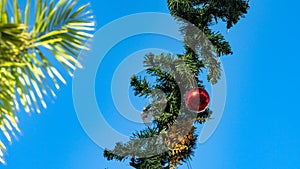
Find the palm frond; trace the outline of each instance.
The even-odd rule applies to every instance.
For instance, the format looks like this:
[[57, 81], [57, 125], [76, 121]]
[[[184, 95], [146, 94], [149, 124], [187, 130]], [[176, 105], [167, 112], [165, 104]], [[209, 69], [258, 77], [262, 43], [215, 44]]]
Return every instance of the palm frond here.
[[[31, 1], [27, 0], [24, 16], [20, 13], [20, 9], [17, 0], [13, 0], [13, 11], [8, 11], [7, 6], [8, 4], [6, 0], [0, 0], [0, 128], [7, 141], [11, 142], [11, 136], [13, 136], [15, 131], [20, 132], [17, 124], [18, 120], [16, 113], [21, 107], [27, 112], [40, 112], [40, 107], [47, 107], [45, 96], [55, 97], [55, 90], [52, 86], [59, 90], [59, 82], [66, 83], [66, 81], [58, 69], [53, 65], [53, 60], [57, 60], [71, 76], [76, 67], [82, 67], [78, 59], [78, 53], [82, 50], [87, 50], [85, 43], [93, 36], [90, 31], [94, 31], [95, 24], [93, 20], [92, 12], [89, 9], [89, 3], [76, 9], [77, 0], [57, 0], [57, 3], [53, 0], [36, 0], [35, 8], [31, 9]], [[0, 136], [0, 162], [4, 163], [3, 153], [6, 148], [5, 143]], [[34, 12], [33, 25], [31, 29], [29, 25], [30, 17], [30, 12]]]

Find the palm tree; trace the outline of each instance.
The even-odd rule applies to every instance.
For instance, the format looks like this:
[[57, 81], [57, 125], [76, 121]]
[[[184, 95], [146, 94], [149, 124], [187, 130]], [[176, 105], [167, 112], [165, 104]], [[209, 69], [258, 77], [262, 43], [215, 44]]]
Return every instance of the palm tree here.
[[[22, 14], [17, 0], [12, 0], [13, 2], [5, 0], [0, 0], [0, 129], [5, 137], [0, 137], [0, 162], [5, 163], [3, 153], [6, 149], [5, 144], [12, 141], [11, 137], [16, 132], [20, 132], [18, 125], [18, 119], [16, 113], [21, 108], [28, 112], [40, 112], [40, 107], [46, 108], [45, 96], [55, 97], [55, 90], [53, 86], [58, 90], [60, 82], [66, 83], [58, 69], [53, 66], [53, 60], [57, 60], [65, 69], [72, 76], [72, 71], [77, 67], [82, 67], [78, 60], [77, 55], [81, 50], [87, 50], [86, 43], [88, 39], [92, 37], [91, 31], [93, 31], [95, 26], [92, 13], [88, 8], [89, 4], [76, 8], [77, 0], [57, 0], [57, 2], [45, 0], [35, 0], [35, 2], [27, 1], [24, 14]], [[7, 141], [2, 139], [6, 137]], [[30, 7], [34, 4], [34, 8]]]

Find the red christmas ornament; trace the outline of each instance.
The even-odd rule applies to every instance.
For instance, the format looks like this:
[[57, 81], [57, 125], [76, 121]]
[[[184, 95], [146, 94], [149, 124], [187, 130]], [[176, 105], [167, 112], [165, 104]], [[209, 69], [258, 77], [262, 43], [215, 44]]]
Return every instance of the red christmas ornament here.
[[194, 112], [200, 113], [206, 110], [209, 105], [210, 101], [210, 99], [209, 95], [207, 91], [201, 88], [194, 88], [190, 90], [186, 93], [185, 101], [185, 105], [186, 103], [187, 108]]

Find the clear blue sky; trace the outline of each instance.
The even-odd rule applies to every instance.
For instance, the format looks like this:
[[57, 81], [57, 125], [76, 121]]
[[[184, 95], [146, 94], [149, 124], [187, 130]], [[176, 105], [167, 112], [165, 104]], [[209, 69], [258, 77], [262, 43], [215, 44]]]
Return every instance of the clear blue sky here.
[[[291, 0], [279, 2], [270, 0], [252, 0], [249, 14], [236, 25], [226, 37], [232, 45], [234, 55], [222, 57], [222, 61], [226, 71], [227, 81], [227, 99], [224, 114], [221, 122], [213, 136], [204, 145], [199, 145], [191, 164], [194, 169], [251, 169], [255, 168], [262, 169], [300, 169], [300, 153], [299, 149], [300, 143], [299, 121], [300, 117], [298, 103], [300, 81], [298, 77], [300, 56], [296, 50], [299, 49], [299, 10], [300, 2]], [[40, 115], [34, 114], [28, 115], [23, 112], [19, 112], [22, 134], [18, 136], [8, 148], [6, 156], [7, 166], [0, 165], [2, 169], [105, 169], [130, 168], [127, 163], [109, 162], [104, 159], [102, 154], [103, 150], [91, 141], [83, 131], [77, 119], [72, 100], [72, 78], [67, 78], [68, 84], [58, 91], [58, 98], [52, 103], [48, 100], [48, 109], [43, 111]], [[122, 16], [139, 12], [163, 12], [168, 13], [166, 2], [159, 0], [147, 0], [113, 1], [91, 0], [92, 7], [96, 17], [98, 28]], [[115, 65], [130, 53], [145, 47], [164, 47], [164, 40], [156, 40], [160, 37], [134, 37], [117, 45], [109, 54], [105, 62]], [[108, 110], [106, 115], [111, 121], [115, 127], [125, 133], [130, 133], [136, 129], [128, 124], [115, 122], [110, 118], [115, 113], [109, 93], [105, 89], [108, 85], [103, 82], [103, 77], [99, 74], [96, 81], [97, 98], [104, 98], [100, 105], [107, 105]], [[142, 38], [146, 38], [148, 43], [138, 43]], [[139, 108], [138, 99], [134, 99], [134, 103]], [[101, 68], [109, 73], [114, 70]], [[88, 0], [79, 0], [81, 5]], [[181, 169], [188, 168], [185, 164]]]

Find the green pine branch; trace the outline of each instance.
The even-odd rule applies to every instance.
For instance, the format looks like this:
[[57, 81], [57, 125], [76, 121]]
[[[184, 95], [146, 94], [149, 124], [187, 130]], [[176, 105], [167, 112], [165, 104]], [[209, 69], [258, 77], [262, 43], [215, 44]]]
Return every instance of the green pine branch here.
[[226, 23], [226, 28], [229, 29], [235, 24], [246, 14], [249, 7], [247, 0], [168, 0], [168, 5], [170, 12], [182, 26], [180, 29], [185, 39], [185, 53], [175, 55], [167, 54], [163, 54], [156, 56], [151, 53], [145, 56], [144, 66], [147, 68], [146, 73], [156, 79], [151, 81], [145, 77], [132, 76], [131, 83], [136, 96], [151, 98], [151, 102], [143, 111], [142, 118], [152, 115], [152, 120], [146, 124], [149, 126], [140, 131], [133, 133], [130, 141], [126, 143], [117, 143], [113, 150], [104, 150], [104, 156], [109, 160], [114, 160], [123, 161], [128, 158], [132, 167], [139, 169], [173, 169], [192, 158], [196, 146], [197, 134], [197, 128], [195, 124], [202, 124], [209, 120], [212, 111], [208, 109], [201, 113], [196, 114], [185, 107], [184, 100], [185, 95], [184, 91], [197, 87], [204, 88], [202, 81], [199, 76], [204, 70], [208, 72], [208, 79], [212, 84], [216, 84], [221, 75], [221, 64], [217, 58], [223, 55], [233, 54], [230, 45], [221, 33], [212, 29], [212, 26], [221, 21]]

